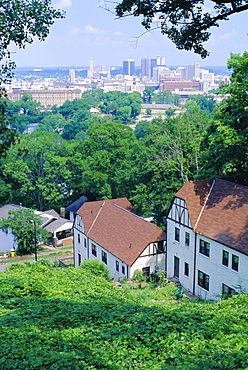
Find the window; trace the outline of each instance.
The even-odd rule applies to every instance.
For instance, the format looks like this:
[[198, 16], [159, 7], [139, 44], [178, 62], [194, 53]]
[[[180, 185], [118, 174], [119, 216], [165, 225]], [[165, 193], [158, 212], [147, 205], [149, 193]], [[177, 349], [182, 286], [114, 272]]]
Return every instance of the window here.
[[81, 255], [82, 254], [78, 253], [78, 266], [82, 265], [81, 264]]
[[207, 242], [203, 240], [200, 240], [200, 250], [199, 250], [201, 254], [203, 254], [208, 257], [210, 256], [210, 244]]
[[150, 275], [150, 267], [149, 266], [147, 267], [142, 268], [143, 275], [146, 277], [149, 277]]
[[119, 262], [120, 261], [116, 260], [116, 271], [120, 272], [119, 271]]
[[228, 266], [229, 260], [229, 252], [228, 252], [224, 250], [223, 251], [222, 260], [222, 264], [226, 266]]
[[238, 271], [239, 257], [235, 255], [232, 255], [232, 269], [236, 271]]
[[163, 241], [158, 241], [157, 246], [157, 252], [158, 254], [163, 253], [164, 253], [164, 248]]
[[190, 234], [187, 232], [185, 232], [185, 245], [188, 246], [189, 246], [190, 242]]
[[229, 298], [235, 294], [237, 294], [237, 292], [232, 288], [231, 288], [228, 286], [224, 284], [222, 284], [222, 298], [224, 299]]
[[125, 266], [122, 266], [122, 274], [126, 275], [125, 274]]
[[184, 267], [184, 274], [185, 276], [189, 276], [189, 264], [185, 262]]
[[209, 290], [209, 275], [206, 274], [198, 270], [198, 285], [203, 288], [207, 290]]
[[103, 251], [102, 252], [102, 263], [103, 261], [106, 265], [107, 263], [107, 253]]
[[175, 228], [175, 240], [179, 242], [180, 240], [180, 229], [176, 227]]
[[95, 256], [97, 256], [97, 249], [96, 245], [92, 244], [92, 254]]
[[87, 248], [87, 239], [84, 239], [84, 247]]
[[80, 243], [80, 234], [78, 234], [78, 243]]

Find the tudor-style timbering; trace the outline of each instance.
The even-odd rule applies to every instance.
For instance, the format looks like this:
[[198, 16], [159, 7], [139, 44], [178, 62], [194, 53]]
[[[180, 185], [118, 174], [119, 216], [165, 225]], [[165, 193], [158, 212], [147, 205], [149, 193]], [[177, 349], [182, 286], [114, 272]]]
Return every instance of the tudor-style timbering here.
[[220, 300], [224, 289], [240, 291], [239, 286], [243, 289], [247, 289], [248, 285], [248, 256], [218, 242], [194, 232], [191, 226], [187, 209], [183, 200], [176, 198], [175, 199], [167, 218], [167, 276], [172, 277], [176, 276], [185, 289], [204, 299]]

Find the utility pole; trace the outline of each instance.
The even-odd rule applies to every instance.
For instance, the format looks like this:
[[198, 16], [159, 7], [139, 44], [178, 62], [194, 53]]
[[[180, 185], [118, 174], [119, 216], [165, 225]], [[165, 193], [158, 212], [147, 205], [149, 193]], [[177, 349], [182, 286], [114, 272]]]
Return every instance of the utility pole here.
[[36, 222], [35, 220], [31, 220], [29, 221], [33, 224], [34, 228], [34, 246], [35, 260], [37, 263], [38, 258], [37, 260], [37, 245], [36, 230]]

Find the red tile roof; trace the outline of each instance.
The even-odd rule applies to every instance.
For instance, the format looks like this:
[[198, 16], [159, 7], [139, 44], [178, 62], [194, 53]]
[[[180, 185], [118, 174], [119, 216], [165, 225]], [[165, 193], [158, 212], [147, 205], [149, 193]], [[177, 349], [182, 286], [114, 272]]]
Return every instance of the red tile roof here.
[[237, 250], [248, 255], [248, 187], [224, 180], [218, 179], [213, 180], [203, 180], [191, 181], [187, 183], [177, 192], [175, 196], [185, 200], [189, 214], [192, 226], [196, 233], [200, 234]]
[[133, 264], [149, 243], [159, 241], [166, 240], [166, 233], [154, 224], [150, 223], [129, 211], [132, 210], [131, 203], [125, 198], [116, 199], [85, 203], [77, 212], [82, 218], [87, 236], [101, 246], [130, 266]]

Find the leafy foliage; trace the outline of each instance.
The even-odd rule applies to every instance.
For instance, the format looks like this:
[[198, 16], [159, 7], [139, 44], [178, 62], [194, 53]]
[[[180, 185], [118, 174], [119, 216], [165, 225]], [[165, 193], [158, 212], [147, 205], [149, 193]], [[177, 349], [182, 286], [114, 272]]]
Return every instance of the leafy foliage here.
[[30, 0], [20, 0], [18, 1], [8, 0], [6, 1], [1, 1], [0, 36], [0, 60], [2, 61], [0, 82], [6, 82], [11, 76], [11, 71], [15, 65], [10, 58], [11, 54], [8, 48], [13, 43], [19, 48], [25, 48], [26, 44], [31, 44], [36, 36], [41, 42], [48, 36], [50, 28], [56, 19], [64, 18], [64, 13], [53, 8], [52, 9], [50, 0], [36, 0], [35, 2]]
[[[248, 9], [248, 5], [246, 0], [237, 1], [223, 0], [214, 0], [213, 4], [207, 3], [208, 8], [205, 8], [205, 1], [201, 0], [192, 0], [186, 1], [176, 0], [164, 1], [154, 0], [150, 1], [144, 0], [122, 0], [117, 2], [114, 9], [115, 14], [119, 17], [132, 16], [136, 17], [143, 16], [141, 23], [146, 30], [160, 28], [162, 34], [166, 35], [176, 46], [178, 49], [191, 50], [199, 54], [202, 58], [206, 58], [209, 54], [207, 50], [203, 47], [203, 43], [207, 41], [211, 34], [209, 31], [210, 27], [219, 27], [218, 21], [222, 20], [227, 20], [230, 15], [244, 11]], [[106, 8], [108, 9], [108, 3], [106, 0]]]
[[164, 288], [157, 290], [138, 290], [139, 299], [130, 293], [115, 287], [103, 278], [94, 276], [81, 269], [69, 269], [54, 268], [47, 262], [16, 264], [0, 275], [1, 334], [0, 338], [1, 350], [0, 369], [52, 369], [129, 370], [134, 369], [153, 370], [245, 369], [248, 365], [247, 324], [248, 300], [246, 295], [237, 295], [228, 300], [214, 304], [204, 304], [200, 302], [191, 302], [184, 298], [179, 302], [172, 297], [168, 300]]
[[202, 145], [202, 158], [203, 162], [201, 174], [208, 177], [225, 176], [235, 176], [248, 184], [248, 148], [247, 144], [248, 136], [248, 82], [247, 78], [248, 68], [248, 53], [244, 51], [243, 55], [236, 54], [232, 54], [228, 62], [228, 68], [232, 69], [231, 84], [221, 86], [222, 93], [230, 95], [218, 105], [215, 110], [215, 118], [207, 133]]
[[97, 260], [84, 260], [80, 266], [80, 269], [91, 274], [95, 276], [100, 276], [108, 280], [109, 280], [109, 270], [106, 265], [101, 262]]
[[47, 236], [47, 232], [41, 228], [42, 221], [40, 216], [38, 215], [31, 209], [20, 208], [14, 211], [9, 211], [9, 218], [0, 220], [0, 227], [6, 228], [10, 228], [13, 235], [18, 243], [18, 248], [17, 252], [20, 254], [30, 253], [34, 251], [34, 221], [36, 228], [36, 235], [37, 241], [42, 242]]

